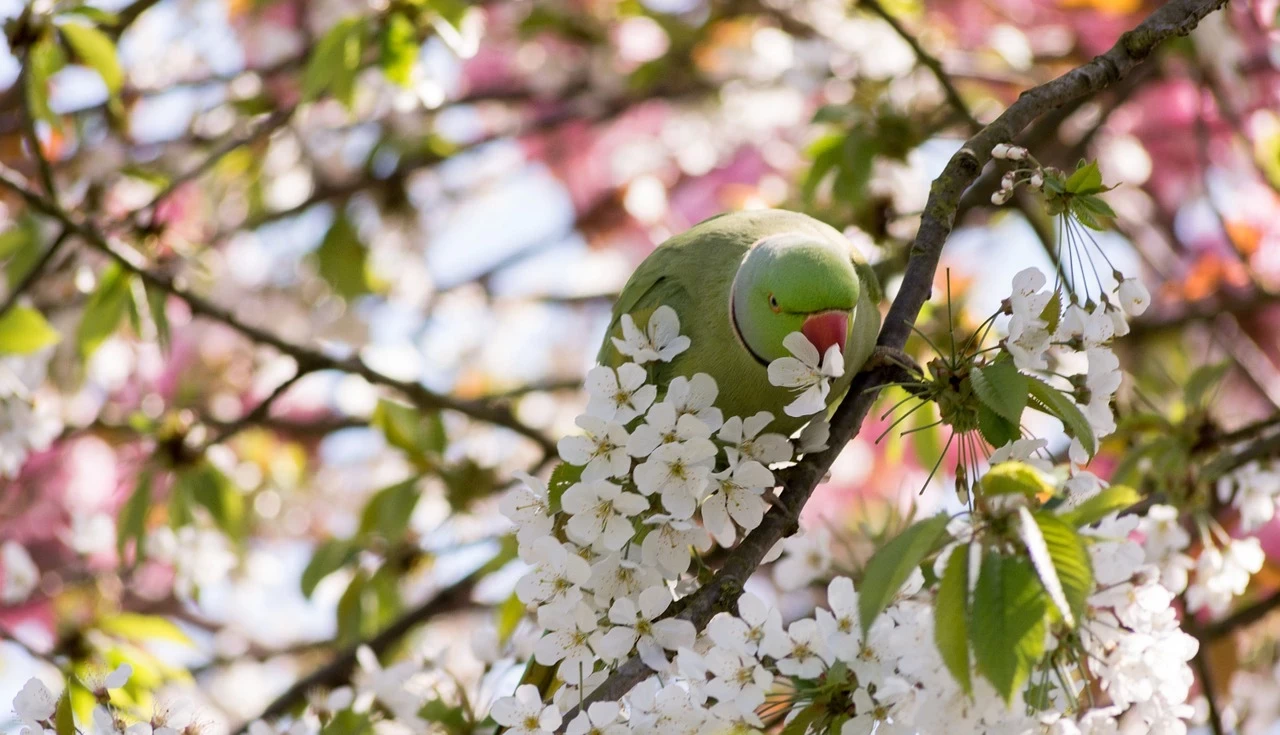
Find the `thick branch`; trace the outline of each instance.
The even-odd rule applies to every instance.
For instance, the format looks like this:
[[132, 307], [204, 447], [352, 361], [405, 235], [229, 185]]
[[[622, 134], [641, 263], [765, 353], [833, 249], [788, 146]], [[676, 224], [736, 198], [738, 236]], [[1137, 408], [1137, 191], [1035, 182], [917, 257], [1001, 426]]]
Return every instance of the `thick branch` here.
[[[877, 341], [880, 346], [902, 349], [921, 308], [930, 295], [942, 248], [950, 233], [962, 193], [977, 179], [996, 144], [1009, 141], [1039, 116], [1067, 102], [1102, 90], [1125, 76], [1167, 38], [1188, 34], [1203, 17], [1225, 5], [1226, 0], [1172, 0], [1158, 9], [1134, 31], [1124, 34], [1108, 52], [1048, 83], [1026, 91], [994, 121], [971, 138], [951, 158], [942, 174], [934, 181], [897, 298], [893, 302]], [[778, 474], [782, 485], [781, 506], [767, 513], [760, 526], [753, 530], [731, 554], [714, 578], [691, 596], [678, 617], [692, 621], [700, 631], [717, 611], [732, 610], [744, 584], [770, 549], [789, 532], [793, 531], [801, 510], [846, 443], [857, 434], [878, 389], [884, 387], [894, 371], [878, 368], [858, 374], [832, 420], [830, 448]], [[628, 660], [586, 700], [617, 700], [651, 673], [639, 659]], [[566, 723], [576, 715], [576, 709], [565, 716]]]

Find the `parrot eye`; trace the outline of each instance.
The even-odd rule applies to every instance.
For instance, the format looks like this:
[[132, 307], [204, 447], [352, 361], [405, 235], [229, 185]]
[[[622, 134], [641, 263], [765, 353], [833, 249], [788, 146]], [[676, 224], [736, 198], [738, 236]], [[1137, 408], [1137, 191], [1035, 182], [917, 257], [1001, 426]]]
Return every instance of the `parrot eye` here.
[[771, 310], [775, 313], [779, 313], [781, 309], [780, 308], [777, 298], [771, 292], [769, 295], [769, 303]]

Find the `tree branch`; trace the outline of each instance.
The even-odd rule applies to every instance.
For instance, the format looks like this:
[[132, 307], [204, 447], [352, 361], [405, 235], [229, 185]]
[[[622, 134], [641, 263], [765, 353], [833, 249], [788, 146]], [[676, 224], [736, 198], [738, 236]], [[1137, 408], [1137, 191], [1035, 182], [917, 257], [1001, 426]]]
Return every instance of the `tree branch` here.
[[[437, 615], [461, 608], [470, 602], [472, 590], [485, 570], [484, 566], [442, 590], [436, 595], [402, 616], [369, 640], [348, 647], [329, 663], [297, 681], [267, 706], [257, 719], [267, 720], [284, 714], [306, 699], [307, 694], [314, 689], [335, 687], [349, 681], [357, 665], [357, 650], [366, 646], [379, 657], [415, 627]], [[234, 735], [242, 735], [248, 731], [250, 722], [245, 722], [234, 731]]]
[[548, 457], [556, 453], [556, 444], [539, 431], [520, 422], [506, 406], [483, 400], [464, 400], [430, 390], [419, 383], [400, 380], [377, 371], [355, 356], [337, 358], [318, 350], [291, 342], [270, 331], [247, 323], [230, 311], [189, 290], [171, 278], [149, 269], [141, 255], [108, 242], [97, 227], [81, 222], [59, 207], [7, 176], [0, 174], [0, 186], [14, 191], [34, 209], [60, 222], [65, 228], [151, 286], [186, 302], [194, 313], [225, 325], [256, 343], [267, 345], [295, 359], [300, 370], [336, 370], [361, 376], [371, 383], [393, 388], [423, 410], [452, 410], [480, 421], [509, 429], [534, 441]]
[[30, 268], [30, 269], [12, 289], [0, 305], [0, 317], [4, 316], [16, 303], [20, 297], [36, 283], [64, 245], [70, 240], [70, 231], [64, 227], [50, 246]]
[[[1225, 5], [1226, 0], [1170, 0], [1135, 29], [1123, 35], [1108, 52], [1058, 78], [1023, 93], [1007, 110], [962, 145], [933, 184], [897, 298], [893, 302], [878, 339], [879, 346], [902, 349], [925, 301], [929, 298], [939, 259], [964, 191], [978, 178], [995, 144], [1010, 141], [1037, 117], [1065, 103], [1099, 91], [1120, 80], [1169, 37], [1187, 35], [1203, 17]], [[896, 370], [881, 367], [859, 373], [832, 419], [830, 448], [780, 473], [781, 504], [766, 514], [761, 524], [747, 535], [710, 582], [692, 594], [678, 617], [691, 621], [700, 631], [716, 612], [733, 609], [745, 583], [767, 552], [796, 527], [796, 520], [813, 491], [848, 441], [856, 435], [879, 389], [885, 386]], [[586, 701], [617, 700], [650, 674], [649, 669], [636, 657], [620, 666]], [[563, 718], [568, 723], [576, 714], [576, 708]]]

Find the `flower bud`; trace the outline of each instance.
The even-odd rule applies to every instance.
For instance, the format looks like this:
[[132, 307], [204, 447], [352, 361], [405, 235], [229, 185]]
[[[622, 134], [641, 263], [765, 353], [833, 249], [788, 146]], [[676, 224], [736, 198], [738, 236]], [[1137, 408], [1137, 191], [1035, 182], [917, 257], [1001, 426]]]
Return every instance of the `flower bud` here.
[[993, 158], [1002, 160], [1006, 158], [1010, 148], [1009, 144], [1001, 143], [993, 147], [991, 154]]

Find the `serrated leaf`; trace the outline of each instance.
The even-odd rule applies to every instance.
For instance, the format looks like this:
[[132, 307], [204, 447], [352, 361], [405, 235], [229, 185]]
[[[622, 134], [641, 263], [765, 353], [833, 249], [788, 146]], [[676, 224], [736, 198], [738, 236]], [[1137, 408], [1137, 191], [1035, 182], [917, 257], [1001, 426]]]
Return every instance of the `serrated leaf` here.
[[1033, 566], [1050, 601], [1054, 604], [1068, 628], [1074, 629], [1075, 625], [1076, 615], [1064, 592], [1062, 583], [1059, 579], [1053, 560], [1037, 520], [1026, 507], [1019, 507], [1017, 533], [1025, 548]]
[[59, 342], [60, 334], [49, 324], [38, 310], [22, 306], [13, 306], [0, 319], [0, 355], [27, 355]]
[[304, 596], [310, 598], [318, 584], [325, 578], [355, 559], [359, 549], [352, 541], [344, 539], [330, 539], [317, 547], [301, 576], [300, 587]]
[[1071, 213], [1079, 222], [1087, 227], [1096, 231], [1102, 231], [1106, 229], [1089, 210], [1081, 206], [1076, 201], [1072, 201], [1071, 206]]
[[995, 465], [979, 479], [984, 495], [989, 496], [1008, 494], [1018, 494], [1030, 498], [1053, 494], [1054, 488], [1037, 469], [1026, 463], [1018, 461], [1008, 461]]
[[972, 694], [968, 630], [970, 613], [969, 596], [969, 545], [962, 544], [953, 550], [947, 562], [935, 601], [935, 643], [946, 666], [966, 694]]
[[311, 101], [328, 92], [350, 109], [354, 100], [355, 80], [359, 68], [363, 46], [365, 27], [364, 18], [353, 17], [342, 20], [329, 30], [315, 46], [303, 75], [302, 89], [304, 101]]
[[1040, 402], [1044, 408], [1049, 408], [1048, 413], [1062, 421], [1069, 433], [1078, 438], [1091, 458], [1096, 451], [1096, 443], [1091, 426], [1076, 404], [1062, 392], [1034, 376], [1027, 376], [1029, 394]]
[[56, 735], [76, 735], [76, 731], [71, 696], [71, 685], [64, 688], [58, 700], [54, 717]]
[[971, 604], [970, 637], [978, 671], [991, 683], [1006, 702], [1011, 702], [1015, 693], [1021, 689], [1043, 654], [1048, 600], [1030, 562], [1020, 557], [1006, 557], [996, 553], [988, 553], [984, 557]]
[[70, 22], [59, 25], [59, 29], [73, 54], [79, 62], [95, 70], [103, 80], [110, 94], [114, 96], [119, 93], [124, 81], [124, 73], [120, 65], [114, 43], [108, 35], [89, 25]]
[[356, 231], [344, 215], [338, 214], [315, 254], [319, 274], [337, 294], [346, 300], [350, 300], [370, 292], [367, 274], [367, 252]]
[[131, 300], [130, 275], [114, 263], [102, 270], [98, 285], [86, 304], [81, 322], [77, 331], [77, 343], [80, 354], [86, 359], [90, 357], [102, 343], [116, 331], [124, 317]]
[[418, 485], [418, 478], [415, 477], [382, 489], [374, 494], [363, 509], [358, 533], [363, 536], [376, 535], [388, 543], [393, 544], [399, 541], [407, 529], [413, 510], [421, 495]]
[[1113, 209], [1106, 201], [1095, 195], [1091, 194], [1085, 194], [1075, 196], [1075, 201], [1081, 207], [1095, 215], [1113, 218], [1117, 216]]
[[1115, 512], [1131, 507], [1142, 499], [1141, 494], [1131, 487], [1124, 485], [1112, 485], [1073, 507], [1060, 512], [1058, 516], [1061, 521], [1073, 527], [1080, 527], [1094, 523]]
[[[1093, 594], [1094, 580], [1091, 559], [1083, 541], [1074, 528], [1059, 517], [1045, 511], [1034, 513], [1034, 521], [1041, 535], [1048, 553], [1062, 594], [1075, 620], [1083, 620], [1087, 609], [1087, 600]], [[1046, 590], [1050, 589], [1046, 580]], [[1055, 604], [1062, 602], [1055, 599]]]
[[419, 52], [417, 33], [413, 24], [405, 14], [392, 11], [379, 35], [379, 64], [388, 80], [403, 87], [409, 87], [412, 81], [412, 74]]
[[984, 404], [1015, 426], [1020, 425], [1022, 413], [1026, 406], [1028, 391], [1026, 377], [1020, 373], [1011, 361], [1001, 360], [970, 371], [970, 381], [975, 393]]
[[1018, 426], [1011, 423], [1006, 419], [984, 404], [979, 404], [978, 409], [978, 428], [982, 438], [993, 447], [1001, 447], [1019, 438], [1020, 434]]
[[151, 506], [152, 494], [152, 475], [149, 469], [144, 469], [140, 474], [134, 490], [127, 501], [119, 509], [117, 524], [117, 551], [120, 558], [124, 559], [127, 542], [131, 539], [135, 541], [135, 564], [145, 558], [146, 518]]
[[103, 632], [129, 640], [141, 642], [159, 640], [174, 642], [189, 646], [193, 645], [192, 641], [180, 627], [165, 617], [125, 612], [102, 618], [95, 627]]
[[1088, 162], [1087, 164], [1082, 161], [1075, 171], [1070, 175], [1065, 183], [1065, 191], [1074, 194], [1102, 187], [1102, 175], [1096, 162]]
[[858, 599], [861, 625], [865, 636], [875, 619], [893, 599], [912, 571], [919, 566], [926, 556], [935, 550], [944, 533], [949, 518], [943, 513], [930, 518], [916, 522], [875, 552], [866, 565]]

